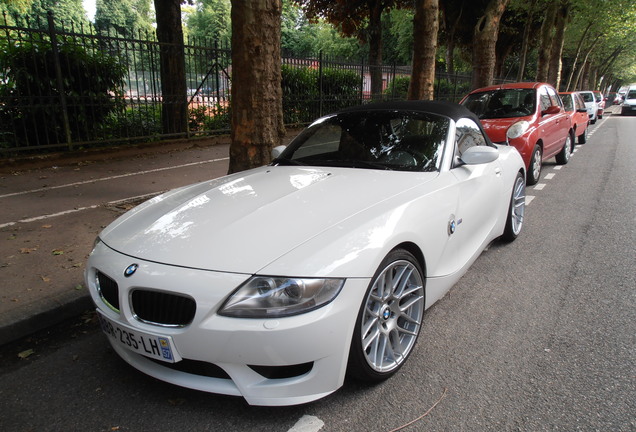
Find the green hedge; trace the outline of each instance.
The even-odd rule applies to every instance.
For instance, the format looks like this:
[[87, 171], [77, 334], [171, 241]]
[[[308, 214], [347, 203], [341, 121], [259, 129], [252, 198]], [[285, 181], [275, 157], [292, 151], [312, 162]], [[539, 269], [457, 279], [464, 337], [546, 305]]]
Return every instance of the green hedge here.
[[58, 83], [53, 48], [48, 40], [17, 44], [3, 44], [0, 48], [0, 78], [3, 84], [0, 88], [0, 130], [9, 131], [11, 136], [3, 139], [4, 147], [22, 147], [66, 142], [63, 115], [63, 111], [60, 107], [60, 94], [65, 94], [71, 138], [74, 142], [95, 139], [98, 132], [98, 125], [107, 117], [118, 109], [122, 109], [120, 94], [126, 70], [117, 59], [98, 52], [90, 52], [82, 47], [68, 43], [59, 43], [58, 52], [62, 74], [62, 87]]
[[[361, 85], [359, 73], [349, 70], [326, 68], [322, 69], [322, 87], [321, 85], [319, 69], [313, 68], [282, 65], [282, 81], [284, 120], [285, 124], [298, 124], [309, 123], [321, 115], [336, 111], [360, 103]], [[320, 109], [322, 100], [322, 114]]]

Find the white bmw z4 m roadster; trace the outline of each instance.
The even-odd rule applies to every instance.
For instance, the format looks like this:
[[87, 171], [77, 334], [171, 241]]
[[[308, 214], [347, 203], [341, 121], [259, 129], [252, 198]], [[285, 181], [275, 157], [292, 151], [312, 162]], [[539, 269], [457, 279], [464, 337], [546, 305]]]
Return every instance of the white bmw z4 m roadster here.
[[406, 363], [421, 332], [424, 312], [453, 286], [489, 244], [498, 238], [511, 242], [522, 232], [525, 206], [525, 166], [515, 147], [493, 145], [472, 113], [455, 103], [408, 101], [364, 105], [319, 118], [287, 146], [274, 148], [272, 164], [178, 189], [153, 198], [125, 214], [102, 231], [87, 262], [86, 279], [102, 328], [115, 351], [130, 365], [160, 380], [201, 391], [240, 396], [253, 405], [289, 405], [306, 403], [328, 395], [343, 385], [345, 374], [373, 383], [389, 378]]

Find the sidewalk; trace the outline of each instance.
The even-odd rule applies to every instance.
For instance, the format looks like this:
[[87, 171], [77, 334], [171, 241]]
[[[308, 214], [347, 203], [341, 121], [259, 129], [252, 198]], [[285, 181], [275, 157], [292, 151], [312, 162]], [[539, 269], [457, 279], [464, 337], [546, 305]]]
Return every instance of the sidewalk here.
[[[73, 212], [48, 219], [25, 219], [7, 224], [4, 219], [16, 220], [10, 216], [46, 194], [49, 200], [55, 198], [50, 184], [41, 186], [42, 182], [53, 182], [53, 177], [70, 178], [71, 173], [80, 173], [87, 176], [107, 165], [115, 166], [129, 164], [134, 161], [141, 166], [153, 164], [168, 164], [189, 154], [228, 153], [229, 137], [216, 137], [199, 141], [180, 141], [140, 146], [77, 152], [72, 155], [64, 153], [26, 158], [0, 160], [0, 213], [6, 215], [0, 223], [0, 346], [80, 315], [94, 307], [84, 282], [84, 270], [87, 257], [97, 235], [106, 225], [139, 202], [125, 202], [114, 204], [103, 203]], [[227, 170], [227, 160], [220, 167], [224, 172], [215, 171], [215, 175], [223, 175]], [[22, 192], [42, 187], [42, 194]], [[168, 187], [157, 184], [157, 192]], [[69, 188], [69, 196], [77, 191]], [[47, 209], [44, 214], [54, 212]]]
[[[192, 141], [178, 141], [77, 152], [71, 155], [66, 153], [15, 159], [0, 159], [0, 215], [5, 216], [0, 219], [0, 346], [73, 318], [95, 308], [84, 283], [84, 268], [95, 238], [103, 228], [125, 212], [149, 197], [125, 201], [109, 201], [108, 194], [112, 188], [123, 194], [145, 187], [144, 193], [154, 193], [224, 175], [228, 169], [229, 135]], [[39, 214], [57, 214], [51, 218], [29, 218], [27, 208], [33, 213], [34, 202], [44, 209]], [[75, 204], [75, 209], [65, 212], [59, 209], [74, 205], [74, 200], [87, 199], [87, 192], [95, 193], [88, 202], [93, 205]], [[157, 173], [126, 177], [132, 171], [142, 171], [157, 167]], [[73, 183], [75, 176], [79, 176], [79, 186], [61, 188], [55, 182]], [[286, 144], [300, 132], [296, 129], [289, 129], [283, 143]], [[108, 175], [121, 178], [117, 184], [98, 179]], [[162, 169], [182, 164], [184, 168], [166, 171]], [[63, 199], [66, 207], [59, 205]]]

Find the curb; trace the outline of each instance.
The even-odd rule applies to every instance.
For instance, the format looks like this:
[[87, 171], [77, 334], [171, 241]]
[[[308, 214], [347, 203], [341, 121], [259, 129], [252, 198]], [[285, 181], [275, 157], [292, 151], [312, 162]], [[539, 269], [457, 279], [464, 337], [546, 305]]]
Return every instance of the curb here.
[[90, 295], [86, 294], [68, 302], [62, 303], [58, 306], [40, 312], [20, 320], [15, 321], [0, 327], [0, 346], [16, 341], [37, 332], [59, 324], [69, 319], [75, 318], [88, 310], [92, 310], [94, 306]]

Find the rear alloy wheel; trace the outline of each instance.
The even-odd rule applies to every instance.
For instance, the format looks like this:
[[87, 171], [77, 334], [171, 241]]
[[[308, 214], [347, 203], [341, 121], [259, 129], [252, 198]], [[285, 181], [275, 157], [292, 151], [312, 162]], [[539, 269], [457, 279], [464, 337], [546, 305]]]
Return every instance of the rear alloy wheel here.
[[404, 250], [396, 249], [387, 255], [376, 272], [362, 303], [355, 326], [349, 359], [348, 371], [353, 376], [363, 381], [378, 382], [387, 379], [398, 371], [412, 352], [421, 328], [423, 315], [425, 307], [424, 278], [419, 264], [412, 254]]
[[556, 160], [557, 164], [561, 165], [565, 165], [569, 162], [572, 151], [572, 134], [568, 133], [564, 144], [562, 149], [556, 156]]
[[509, 242], [514, 241], [519, 235], [522, 229], [524, 219], [526, 198], [525, 187], [525, 179], [521, 172], [519, 172], [514, 183], [504, 233], [502, 236], [502, 240]]
[[539, 145], [535, 145], [532, 155], [529, 168], [527, 175], [527, 184], [532, 185], [536, 184], [539, 180], [541, 172], [542, 166], [542, 151]]
[[587, 126], [584, 131], [581, 135], [578, 136], [578, 143], [580, 144], [584, 144], [587, 142], [587, 138], [588, 128]]

